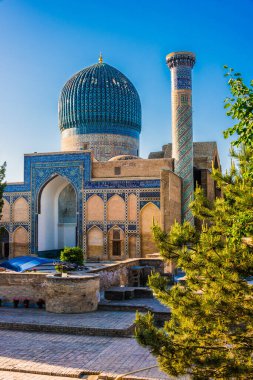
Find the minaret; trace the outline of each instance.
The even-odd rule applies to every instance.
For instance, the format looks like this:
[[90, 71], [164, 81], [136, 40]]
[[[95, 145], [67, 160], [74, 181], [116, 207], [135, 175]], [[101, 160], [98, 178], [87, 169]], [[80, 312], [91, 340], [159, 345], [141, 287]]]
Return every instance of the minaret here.
[[172, 156], [175, 161], [175, 173], [181, 177], [183, 185], [182, 192], [182, 219], [188, 221], [193, 224], [193, 217], [189, 209], [189, 204], [193, 196], [194, 191], [193, 172], [193, 148], [192, 125], [192, 69], [195, 63], [195, 55], [190, 52], [174, 52], [166, 55], [166, 62], [171, 71], [172, 106]]

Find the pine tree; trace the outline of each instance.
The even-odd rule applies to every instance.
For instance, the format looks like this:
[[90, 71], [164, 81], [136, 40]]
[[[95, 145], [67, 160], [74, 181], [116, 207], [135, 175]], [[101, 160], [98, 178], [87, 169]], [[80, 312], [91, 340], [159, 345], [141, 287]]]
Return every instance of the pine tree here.
[[171, 319], [161, 328], [156, 328], [152, 314], [136, 316], [136, 337], [139, 343], [149, 348], [157, 358], [160, 368], [168, 374], [175, 376], [189, 374], [192, 379], [253, 379], [253, 287], [246, 278], [253, 275], [253, 129], [253, 80], [248, 88], [244, 83], [240, 74], [229, 69], [227, 74], [229, 78], [228, 82], [232, 96], [225, 100], [225, 107], [229, 116], [236, 121], [235, 125], [224, 132], [225, 137], [236, 136], [232, 144], [231, 155], [233, 159], [230, 170], [223, 174], [214, 168], [212, 174], [222, 192], [222, 196], [211, 203], [204, 196], [201, 188], [196, 189], [195, 198], [191, 205], [194, 216], [200, 220], [202, 227], [200, 232], [186, 222], [182, 225], [175, 223], [167, 235], [156, 224], [153, 228], [154, 237], [164, 260], [173, 260], [186, 272], [186, 282], [169, 288], [165, 279], [156, 273], [149, 278], [149, 285], [152, 289], [156, 298], [171, 309]]

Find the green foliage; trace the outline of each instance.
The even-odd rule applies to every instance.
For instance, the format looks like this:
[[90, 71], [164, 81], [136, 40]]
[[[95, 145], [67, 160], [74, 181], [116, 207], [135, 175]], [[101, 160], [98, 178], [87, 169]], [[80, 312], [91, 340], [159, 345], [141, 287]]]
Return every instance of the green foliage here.
[[149, 284], [157, 298], [172, 311], [171, 320], [162, 328], [155, 327], [153, 319], [149, 314], [144, 316], [137, 315], [136, 326], [136, 337], [140, 344], [147, 346], [156, 357], [162, 370], [171, 375], [177, 376], [187, 374], [193, 379], [253, 379], [253, 286], [247, 283], [246, 276], [253, 276], [253, 244], [247, 244], [245, 237], [253, 238], [253, 179], [252, 172], [253, 142], [252, 116], [253, 106], [252, 89], [247, 88], [240, 76], [229, 70], [229, 84], [233, 98], [225, 102], [225, 107], [229, 109], [229, 116], [237, 120], [237, 124], [225, 132], [226, 136], [236, 134], [231, 153], [233, 159], [230, 170], [224, 175], [215, 168], [212, 175], [223, 195], [212, 203], [206, 200], [200, 187], [196, 189], [195, 198], [191, 205], [193, 215], [198, 218], [202, 226], [199, 232], [187, 222], [182, 225], [175, 223], [167, 235], [157, 225], [153, 227], [154, 236], [164, 260], [174, 260], [186, 273], [186, 283], [176, 285], [168, 289], [163, 279], [156, 273], [149, 278]]
[[61, 261], [75, 264], [80, 266], [84, 264], [84, 259], [82, 249], [79, 247], [65, 247], [63, 251], [61, 251], [60, 258]]
[[253, 147], [253, 79], [248, 88], [245, 83], [244, 83], [240, 73], [234, 73], [234, 69], [228, 69], [226, 65], [223, 67], [229, 71], [224, 75], [229, 78], [228, 82], [232, 96], [225, 99], [225, 108], [228, 109], [227, 114], [229, 116], [234, 120], [236, 120], [236, 124], [232, 127], [227, 129], [224, 133], [225, 138], [234, 135], [235, 133], [239, 136], [236, 140], [232, 142], [232, 145], [237, 146], [241, 144], [247, 145]]

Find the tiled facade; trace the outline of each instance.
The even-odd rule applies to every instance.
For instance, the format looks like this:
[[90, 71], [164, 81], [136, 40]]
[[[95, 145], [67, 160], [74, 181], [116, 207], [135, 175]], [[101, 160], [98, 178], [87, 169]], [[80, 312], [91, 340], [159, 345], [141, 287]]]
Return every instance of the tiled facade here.
[[[38, 254], [38, 216], [40, 212], [40, 199], [44, 189], [48, 183], [58, 176], [62, 177], [73, 186], [77, 195], [77, 244], [82, 246], [87, 255], [91, 247], [89, 247], [90, 231], [94, 231], [94, 227], [100, 232], [100, 247], [96, 247], [100, 259], [116, 259], [129, 257], [128, 246], [130, 241], [132, 256], [137, 257], [154, 252], [147, 249], [142, 250], [143, 241], [142, 232], [149, 233], [147, 244], [152, 240], [150, 229], [152, 223], [155, 209], [156, 220], [161, 222], [160, 204], [161, 200], [160, 189], [160, 176], [155, 178], [134, 177], [135, 167], [131, 164], [142, 165], [145, 160], [137, 159], [128, 162], [133, 173], [131, 179], [120, 176], [116, 179], [102, 178], [92, 179], [92, 152], [85, 151], [81, 152], [34, 154], [25, 156], [25, 178], [24, 183], [12, 184], [7, 185], [4, 196], [6, 203], [11, 207], [5, 207], [4, 216], [1, 223], [8, 230], [10, 243], [14, 243], [15, 232], [21, 227], [27, 231], [27, 237], [29, 253]], [[119, 257], [113, 255], [109, 240], [111, 231], [118, 228], [121, 234], [120, 239], [122, 245]], [[23, 204], [23, 214], [19, 211], [20, 219], [16, 221], [14, 205], [16, 201]], [[89, 204], [95, 196], [102, 200], [100, 204], [95, 202], [89, 212]], [[169, 170], [169, 175], [180, 184], [180, 179]], [[13, 244], [14, 250], [10, 255], [20, 254], [20, 250], [15, 249]], [[119, 165], [127, 163], [119, 161]], [[160, 160], [162, 166], [165, 160]], [[157, 172], [155, 164], [154, 175]], [[177, 206], [180, 210], [180, 201]], [[27, 220], [27, 211], [30, 215]], [[92, 257], [96, 256], [93, 251]]]
[[[181, 223], [181, 219], [193, 220], [188, 208], [189, 200], [193, 193], [193, 185], [196, 181], [202, 185], [211, 201], [217, 195], [215, 185], [210, 176], [211, 163], [220, 166], [216, 143], [192, 143], [191, 98], [191, 71], [195, 57], [190, 53], [174, 53], [166, 58], [172, 72], [173, 138], [173, 147], [169, 144], [165, 145], [162, 152], [151, 153], [149, 159], [139, 159], [139, 134], [141, 130], [141, 107], [138, 93], [130, 81], [121, 73], [112, 67], [101, 62], [77, 73], [64, 86], [59, 103], [59, 124], [62, 136], [62, 152], [24, 155], [24, 183], [8, 183], [5, 190], [3, 214], [0, 223], [4, 230], [0, 243], [0, 255], [11, 257], [26, 254], [40, 254], [61, 249], [66, 245], [79, 245], [88, 259], [99, 260], [114, 260], [143, 257], [156, 252], [151, 230], [153, 222], [159, 223], [164, 230], [168, 231], [175, 220]], [[72, 217], [68, 219], [70, 210]]]

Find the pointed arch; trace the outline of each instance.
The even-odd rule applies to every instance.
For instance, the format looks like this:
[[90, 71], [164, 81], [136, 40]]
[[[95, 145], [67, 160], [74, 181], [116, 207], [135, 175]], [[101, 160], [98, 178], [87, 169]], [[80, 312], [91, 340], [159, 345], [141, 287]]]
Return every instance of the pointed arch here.
[[89, 258], [97, 259], [102, 259], [104, 250], [104, 239], [103, 232], [99, 227], [95, 226], [93, 226], [88, 230], [87, 237], [87, 247], [88, 245], [87, 256]]
[[2, 217], [0, 218], [1, 222], [10, 222], [10, 206], [9, 202], [5, 199], [2, 201], [4, 201], [2, 211]]
[[69, 180], [65, 175], [59, 174], [56, 172], [55, 172], [48, 177], [39, 188], [38, 192], [37, 190], [37, 194], [36, 205], [38, 214], [42, 213], [41, 212], [41, 197], [44, 189], [49, 183], [54, 181], [55, 179], [60, 178], [63, 182], [63, 180], [67, 183], [71, 185], [75, 191], [76, 195], [77, 198], [78, 193], [76, 188], [72, 181]]
[[140, 216], [141, 238], [141, 251], [142, 257], [144, 257], [148, 254], [154, 253], [158, 250], [154, 242], [152, 232], [152, 228], [153, 222], [160, 224], [160, 211], [158, 207], [154, 204], [150, 202], [149, 201], [141, 210]]
[[28, 233], [26, 229], [24, 227], [20, 226], [14, 231], [13, 238], [13, 253], [14, 257], [26, 255], [28, 255], [28, 248], [29, 242]]
[[99, 196], [95, 194], [88, 199], [87, 204], [86, 212], [87, 214], [87, 220], [90, 221], [104, 221], [104, 203], [100, 196]]
[[125, 214], [125, 202], [121, 196], [120, 198], [120, 196], [116, 194], [112, 196], [107, 203], [107, 220], [110, 221], [124, 221], [126, 217]]
[[131, 193], [128, 197], [128, 220], [131, 221], [136, 221], [137, 217], [137, 196], [135, 194]]
[[26, 199], [22, 197], [20, 197], [14, 202], [13, 207], [13, 218], [14, 222], [25, 222], [29, 221], [29, 205]]
[[63, 176], [54, 174], [50, 178], [50, 180], [46, 181], [39, 191], [37, 200], [39, 213], [38, 218], [38, 252], [60, 250], [67, 246], [75, 246], [77, 243], [77, 193], [75, 187]]
[[109, 258], [118, 260], [117, 259], [125, 257], [125, 234], [124, 232], [119, 226], [115, 225], [108, 231], [108, 248]]

